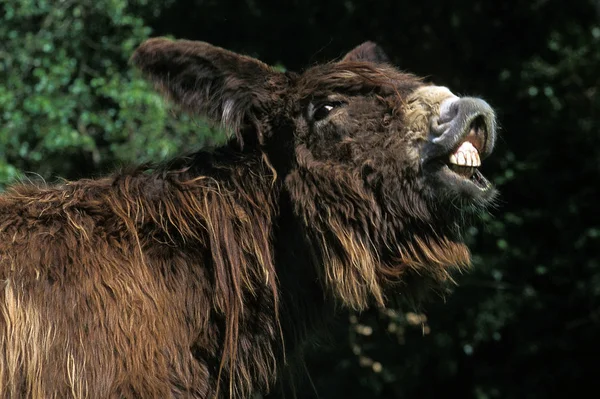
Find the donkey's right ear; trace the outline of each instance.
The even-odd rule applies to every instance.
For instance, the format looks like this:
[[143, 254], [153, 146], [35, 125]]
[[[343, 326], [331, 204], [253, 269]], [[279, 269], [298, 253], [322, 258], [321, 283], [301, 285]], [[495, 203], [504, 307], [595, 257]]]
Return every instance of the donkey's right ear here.
[[380, 46], [373, 42], [367, 41], [356, 47], [346, 54], [340, 62], [360, 61], [364, 61], [378, 63], [389, 63], [390, 61], [388, 56]]
[[174, 41], [163, 38], [155, 38], [142, 43], [133, 54], [131, 61], [156, 86], [171, 99], [193, 113], [206, 116], [214, 121], [221, 121], [225, 127], [237, 131], [246, 116], [267, 107], [270, 101], [274, 100], [276, 90], [285, 80], [283, 75], [256, 59], [238, 54], [203, 42], [180, 40]]

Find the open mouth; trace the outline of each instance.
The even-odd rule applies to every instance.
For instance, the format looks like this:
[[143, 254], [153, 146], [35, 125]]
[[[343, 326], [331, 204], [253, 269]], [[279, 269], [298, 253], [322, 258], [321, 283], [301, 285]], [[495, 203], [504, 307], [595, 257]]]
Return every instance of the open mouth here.
[[486, 190], [491, 188], [491, 184], [482, 174], [479, 169], [483, 157], [490, 154], [486, 151], [488, 136], [485, 125], [479, 118], [472, 122], [466, 135], [460, 139], [454, 149], [448, 154], [441, 157], [450, 174], [451, 172], [453, 178], [461, 179], [474, 185], [481, 190]]
[[468, 204], [485, 205], [495, 199], [496, 191], [492, 185], [483, 175], [480, 171], [481, 164], [492, 152], [496, 139], [496, 119], [494, 111], [484, 100], [471, 97], [461, 97], [451, 96], [441, 101], [438, 114], [431, 116], [429, 130], [419, 150], [420, 154], [420, 164], [426, 189], [435, 200], [449, 199], [452, 204], [456, 204], [456, 199], [464, 200]]
[[444, 189], [446, 193], [484, 200], [493, 198], [495, 194], [492, 184], [484, 177], [480, 170], [482, 163], [492, 152], [496, 138], [494, 114], [489, 105], [481, 100], [468, 99], [456, 101], [458, 111], [453, 113], [449, 111], [432, 122], [430, 137], [422, 149], [422, 163], [426, 178], [430, 181], [432, 188]]

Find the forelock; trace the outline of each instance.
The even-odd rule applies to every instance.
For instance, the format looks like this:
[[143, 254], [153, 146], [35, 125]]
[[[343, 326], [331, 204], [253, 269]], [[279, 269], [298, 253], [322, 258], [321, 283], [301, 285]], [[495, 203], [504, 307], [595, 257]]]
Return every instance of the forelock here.
[[306, 71], [300, 78], [298, 87], [301, 94], [316, 97], [322, 95], [326, 95], [330, 92], [361, 93], [372, 92], [382, 95], [396, 94], [404, 96], [423, 84], [422, 79], [410, 74], [401, 72], [390, 66], [364, 62], [346, 62], [342, 63], [332, 63], [316, 66]]

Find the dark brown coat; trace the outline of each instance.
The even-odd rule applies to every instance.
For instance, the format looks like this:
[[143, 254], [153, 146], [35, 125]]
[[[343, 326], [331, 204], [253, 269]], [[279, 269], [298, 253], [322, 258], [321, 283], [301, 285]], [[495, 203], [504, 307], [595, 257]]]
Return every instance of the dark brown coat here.
[[267, 392], [310, 335], [340, 306], [360, 310], [372, 304], [384, 307], [387, 295], [418, 295], [447, 281], [451, 270], [470, 264], [469, 253], [460, 236], [466, 220], [491, 201], [494, 191], [478, 172], [470, 180], [448, 169], [447, 156], [471, 133], [483, 157], [492, 150], [494, 138], [493, 114], [484, 112], [477, 119], [461, 120], [450, 145], [442, 140], [447, 100], [454, 97], [447, 89], [431, 86], [390, 66], [381, 50], [370, 42], [356, 48], [341, 61], [313, 67], [302, 74], [280, 73], [258, 61], [204, 43], [153, 39], [140, 46], [132, 61], [166, 95], [190, 112], [204, 115], [235, 133], [230, 142], [221, 148], [207, 149], [156, 167], [142, 167], [100, 179], [69, 182], [53, 186], [25, 184], [12, 187], [0, 197], [0, 396], [14, 398], [83, 398], [250, 397], [252, 392]]

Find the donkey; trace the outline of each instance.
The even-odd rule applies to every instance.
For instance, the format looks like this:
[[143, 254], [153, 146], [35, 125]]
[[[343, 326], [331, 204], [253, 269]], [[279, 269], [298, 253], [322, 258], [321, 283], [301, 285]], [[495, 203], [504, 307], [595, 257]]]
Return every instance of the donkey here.
[[383, 307], [391, 296], [419, 297], [428, 291], [443, 289], [452, 278], [452, 272], [469, 266], [471, 259], [461, 234], [467, 222], [495, 201], [496, 191], [478, 168], [492, 151], [496, 137], [494, 110], [481, 99], [455, 96], [451, 91], [395, 69], [378, 46], [367, 41], [338, 61], [312, 67], [302, 73], [280, 72], [255, 59], [201, 42], [155, 38], [144, 42], [132, 55], [132, 63], [166, 96], [190, 113], [203, 116], [233, 132], [229, 141], [221, 147], [207, 149], [157, 165], [134, 168], [102, 178], [65, 182], [54, 185], [18, 184], [0, 196], [0, 392], [3, 397], [66, 398], [248, 398], [257, 393], [268, 393], [315, 332], [323, 328], [339, 308], [362, 310], [370, 306]]

